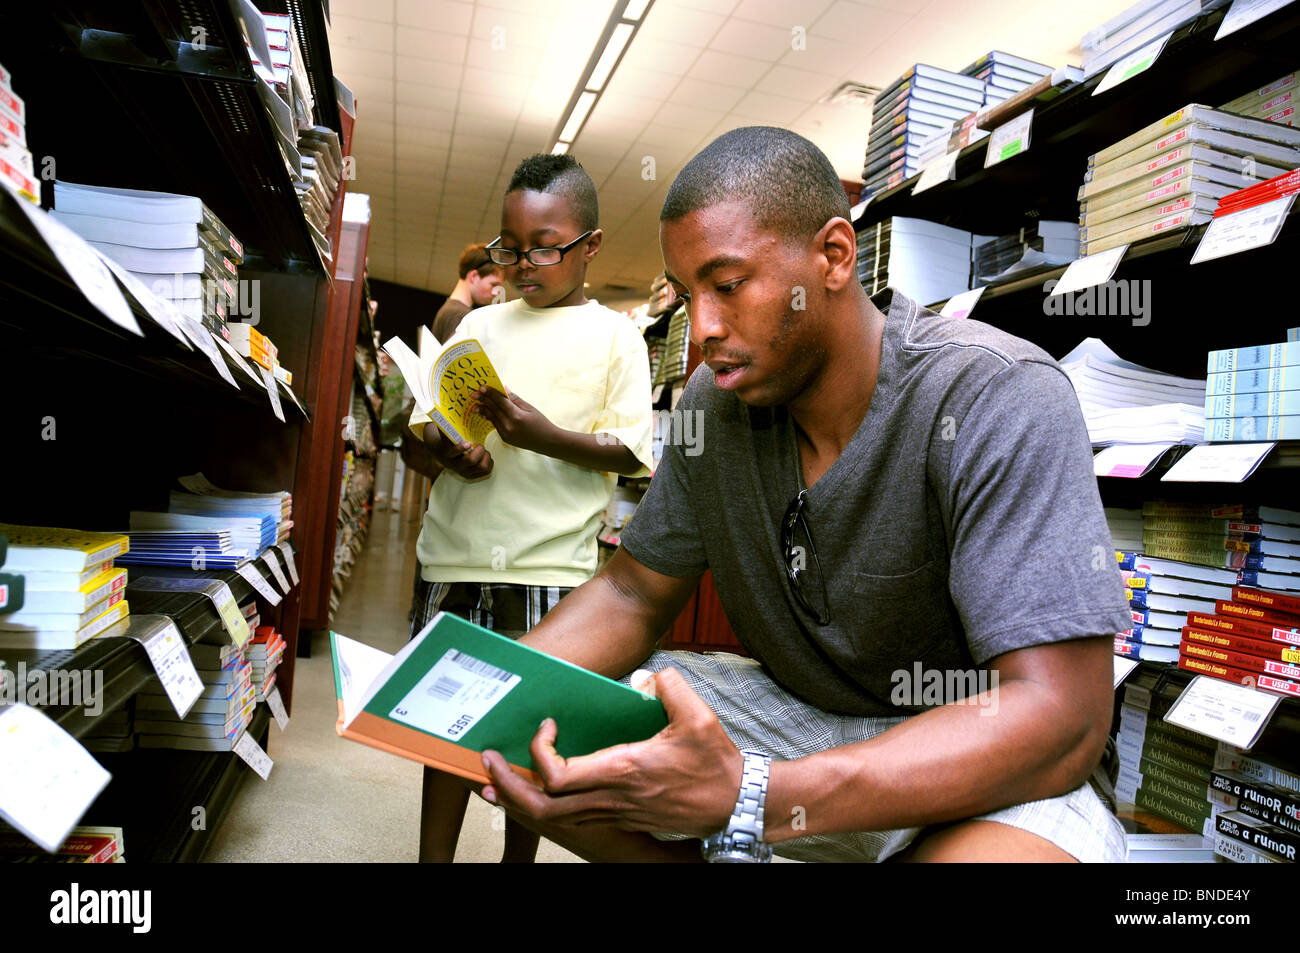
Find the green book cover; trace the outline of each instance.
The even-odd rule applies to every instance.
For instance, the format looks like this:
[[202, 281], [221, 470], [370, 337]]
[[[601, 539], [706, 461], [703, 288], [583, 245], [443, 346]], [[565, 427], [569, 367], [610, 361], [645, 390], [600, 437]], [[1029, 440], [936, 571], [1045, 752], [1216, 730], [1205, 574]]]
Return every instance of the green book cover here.
[[556, 750], [565, 759], [652, 737], [668, 724], [663, 706], [657, 699], [442, 612], [394, 657], [336, 633], [330, 633], [339, 709], [338, 734], [470, 779], [487, 782], [480, 752], [493, 748], [526, 777], [534, 771], [529, 746], [542, 721], [550, 716], [557, 724]]

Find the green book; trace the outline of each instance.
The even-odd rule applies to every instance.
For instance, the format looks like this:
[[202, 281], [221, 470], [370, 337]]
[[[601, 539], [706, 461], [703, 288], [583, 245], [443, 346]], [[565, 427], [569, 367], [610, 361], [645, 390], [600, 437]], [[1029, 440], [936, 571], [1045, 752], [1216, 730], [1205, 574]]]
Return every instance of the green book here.
[[497, 750], [522, 775], [536, 781], [529, 746], [542, 721], [549, 716], [557, 723], [556, 751], [565, 759], [652, 737], [668, 724], [660, 700], [501, 636], [452, 615], [440, 612], [429, 625], [394, 656], [339, 634], [330, 632], [339, 716], [336, 728], [339, 735], [477, 782], [489, 782], [480, 756], [485, 749]]

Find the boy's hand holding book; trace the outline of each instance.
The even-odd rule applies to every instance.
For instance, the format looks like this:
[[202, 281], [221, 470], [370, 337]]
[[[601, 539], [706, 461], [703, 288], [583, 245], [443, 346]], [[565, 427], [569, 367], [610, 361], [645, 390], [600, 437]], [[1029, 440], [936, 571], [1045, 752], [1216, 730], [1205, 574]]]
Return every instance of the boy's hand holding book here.
[[467, 441], [457, 445], [443, 435], [438, 427], [425, 425], [423, 433], [424, 441], [433, 457], [442, 467], [470, 480], [486, 477], [493, 471], [493, 461], [491, 455], [482, 444], [472, 444]]
[[482, 387], [471, 395], [471, 410], [481, 415], [491, 423], [504, 443], [522, 449], [549, 455], [554, 455], [547, 449], [553, 447], [557, 428], [547, 417], [516, 394], [505, 394], [490, 387]]

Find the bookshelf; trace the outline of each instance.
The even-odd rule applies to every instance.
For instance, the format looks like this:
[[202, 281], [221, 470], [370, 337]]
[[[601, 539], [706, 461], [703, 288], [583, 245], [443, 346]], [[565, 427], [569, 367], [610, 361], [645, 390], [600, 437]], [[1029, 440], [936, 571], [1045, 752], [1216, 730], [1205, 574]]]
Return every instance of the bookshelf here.
[[[274, 607], [260, 603], [262, 623], [275, 625], [287, 642], [276, 685], [292, 711], [294, 662], [309, 578], [330, 580], [333, 548], [321, 549], [311, 533], [317, 523], [335, 518], [343, 445], [336, 407], [352, 391], [355, 323], [339, 325], [335, 305], [355, 312], [351, 289], [336, 282], [345, 182], [335, 199], [328, 236], [332, 254], [326, 262], [313, 242], [228, 0], [135, 0], [110, 5], [85, 2], [8, 6], [0, 14], [0, 57], [28, 106], [27, 138], [39, 173], [47, 156], [62, 180], [198, 195], [246, 246], [240, 281], [259, 289], [259, 329], [275, 341], [305, 411], [283, 398], [284, 423], [273, 415], [265, 390], [223, 358], [240, 388], [226, 384], [204, 353], [188, 349], [132, 304], [143, 338], [108, 322], [71, 281], [7, 192], [0, 193], [0, 344], [12, 360], [0, 389], [13, 413], [12, 455], [0, 521], [120, 531], [132, 509], [164, 510], [177, 477], [200, 470], [219, 487], [265, 492], [286, 489], [293, 493], [293, 546], [302, 581]], [[234, 754], [150, 749], [98, 755], [115, 777], [83, 821], [124, 826], [133, 861], [198, 860], [248, 767]], [[71, 652], [0, 652], [7, 664], [104, 672], [103, 710], [47, 708], [46, 713], [78, 738], [121, 709], [155, 676], [142, 647], [132, 640], [94, 640]], [[343, 155], [349, 155], [352, 117], [338, 111], [321, 2], [287, 0], [264, 8], [290, 14], [300, 29], [319, 122], [341, 132]], [[191, 645], [220, 625], [211, 603], [192, 594], [132, 593], [131, 615], [167, 614]], [[253, 588], [233, 571], [219, 574], [239, 600], [250, 598]], [[249, 730], [264, 748], [268, 740], [266, 705], [260, 705]], [[341, 329], [350, 330], [346, 351], [328, 360]], [[190, 811], [204, 805], [208, 823], [196, 831]], [[57, 424], [56, 439], [41, 439], [42, 420]], [[53, 186], [43, 184], [48, 207]]]

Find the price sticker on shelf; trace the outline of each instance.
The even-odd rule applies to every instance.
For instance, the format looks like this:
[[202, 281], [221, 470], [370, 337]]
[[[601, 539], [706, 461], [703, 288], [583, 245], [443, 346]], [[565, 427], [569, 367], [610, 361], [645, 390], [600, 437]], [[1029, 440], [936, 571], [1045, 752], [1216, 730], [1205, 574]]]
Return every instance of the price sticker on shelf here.
[[1216, 41], [1248, 25], [1277, 10], [1290, 4], [1294, 0], [1233, 0], [1233, 3], [1224, 17], [1214, 38]]
[[1249, 686], [1198, 674], [1164, 715], [1165, 721], [1231, 744], [1247, 751], [1255, 744], [1283, 697], [1261, 691]]
[[273, 761], [252, 736], [245, 730], [234, 746], [234, 751], [264, 780], [268, 779], [273, 767]]
[[273, 606], [278, 605], [282, 598], [252, 563], [245, 563], [234, 570], [246, 581], [264, 598]]
[[1104, 477], [1138, 478], [1146, 474], [1165, 453], [1175, 445], [1171, 443], [1158, 443], [1156, 444], [1119, 444], [1106, 447], [1094, 456], [1094, 476]]
[[1068, 267], [1051, 292], [1050, 296], [1056, 296], [1107, 282], [1112, 278], [1129, 245], [1125, 244], [1115, 248], [1074, 260]]
[[1034, 110], [1031, 108], [1021, 115], [994, 129], [989, 137], [986, 154], [985, 167], [989, 167], [1028, 150], [1030, 143], [1030, 133]]
[[52, 253], [89, 302], [115, 324], [139, 336], [144, 334], [112, 276], [92, 247], [76, 233], [42, 209], [24, 200], [18, 200], [17, 204], [38, 232]]
[[170, 333], [189, 349], [193, 347], [180, 328], [179, 314], [171, 303], [160, 298], [145, 286], [141, 281], [115, 261], [98, 250], [94, 249], [101, 261], [127, 289], [156, 323]]
[[307, 411], [305, 407], [289, 385], [282, 380], [277, 379], [277, 382], [284, 392], [300, 410], [305, 418], [308, 416]]
[[281, 568], [278, 561], [273, 554], [273, 548], [270, 547], [261, 554], [261, 558], [271, 572], [273, 577], [282, 590], [284, 594], [288, 594], [291, 588], [289, 582]]
[[299, 575], [296, 566], [293, 549], [290, 542], [286, 541], [277, 545], [285, 561], [287, 570], [292, 581], [295, 585], [299, 583]]
[[237, 368], [254, 383], [260, 386], [264, 386], [259, 376], [252, 370], [244, 359], [228, 341], [218, 335], [213, 334], [204, 330], [208, 336], [226, 355]]
[[1138, 660], [1131, 659], [1118, 656], [1113, 656], [1114, 668], [1114, 677], [1113, 686], [1116, 690], [1124, 680], [1137, 668], [1139, 664]]
[[48, 851], [56, 851], [112, 777], [77, 740], [43, 713], [19, 702], [0, 710], [0, 763], [5, 767], [0, 773], [0, 817]]
[[1221, 482], [1240, 483], [1250, 476], [1276, 444], [1270, 443], [1230, 443], [1194, 446], [1162, 476], [1162, 482]]
[[1172, 35], [1171, 31], [1123, 58], [1111, 66], [1102, 80], [1094, 89], [1092, 95], [1096, 96], [1147, 70], [1154, 64]]
[[286, 422], [281, 402], [278, 383], [275, 379], [271, 370], [259, 365], [262, 382], [268, 394], [273, 412], [281, 422]]
[[1269, 245], [1276, 240], [1287, 220], [1297, 196], [1293, 194], [1266, 203], [1212, 219], [1200, 240], [1190, 263], [1194, 264]]
[[128, 590], [177, 592], [192, 592], [205, 596], [211, 601], [233, 642], [242, 648], [248, 641], [251, 634], [244, 616], [228, 585], [221, 580], [204, 577], [144, 577], [129, 581]]
[[917, 194], [943, 182], [954, 179], [956, 163], [960, 150], [956, 150], [932, 161], [920, 172], [917, 183], [912, 190], [913, 195]]
[[277, 685], [267, 694], [266, 699], [268, 705], [281, 731], [286, 730], [289, 722], [289, 717]]
[[951, 317], [960, 319], [968, 317], [985, 290], [986, 286], [980, 287], [955, 295], [947, 301], [940, 312], [941, 316]]
[[178, 314], [179, 325], [183, 332], [198, 349], [207, 356], [220, 376], [235, 389], [240, 389], [215, 343], [214, 336], [200, 324], [187, 316], [182, 314]]
[[160, 631], [148, 638], [141, 641], [159, 679], [172, 703], [178, 717], [183, 719], [203, 692], [203, 684], [198, 675], [184, 638], [174, 622], [166, 616], [160, 616], [165, 622]]

